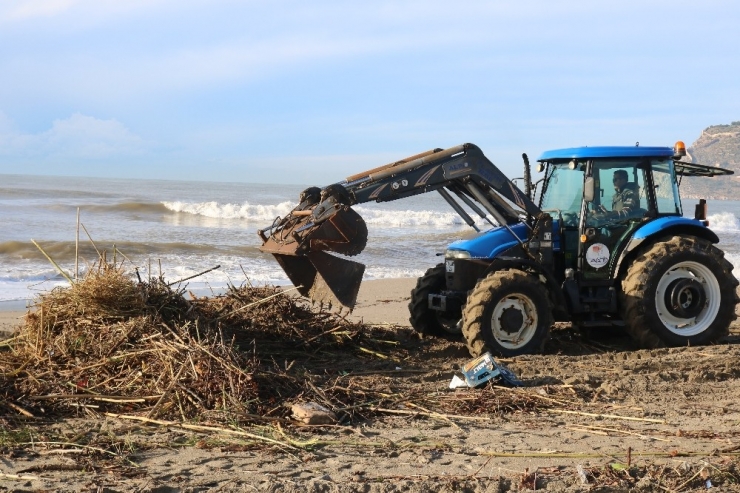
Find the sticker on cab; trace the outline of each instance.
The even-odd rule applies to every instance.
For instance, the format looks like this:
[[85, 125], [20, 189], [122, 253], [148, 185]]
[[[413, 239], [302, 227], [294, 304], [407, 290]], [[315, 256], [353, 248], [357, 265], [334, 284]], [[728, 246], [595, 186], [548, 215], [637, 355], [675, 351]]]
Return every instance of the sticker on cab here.
[[595, 243], [588, 248], [586, 252], [586, 261], [592, 268], [598, 269], [608, 264], [610, 256], [609, 250], [607, 246], [601, 243]]

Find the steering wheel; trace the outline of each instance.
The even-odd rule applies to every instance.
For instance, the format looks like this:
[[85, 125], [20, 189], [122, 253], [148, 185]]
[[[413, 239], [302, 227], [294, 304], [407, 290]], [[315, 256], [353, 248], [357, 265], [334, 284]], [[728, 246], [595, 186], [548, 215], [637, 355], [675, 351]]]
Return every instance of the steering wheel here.
[[563, 212], [562, 215], [563, 224], [566, 226], [572, 226], [574, 227], [578, 225], [578, 218], [576, 213], [568, 212]]

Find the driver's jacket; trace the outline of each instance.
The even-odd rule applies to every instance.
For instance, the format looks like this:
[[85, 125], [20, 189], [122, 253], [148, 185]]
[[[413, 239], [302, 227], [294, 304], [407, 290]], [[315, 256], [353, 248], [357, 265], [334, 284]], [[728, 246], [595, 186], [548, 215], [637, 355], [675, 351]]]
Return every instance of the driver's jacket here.
[[625, 186], [613, 196], [612, 203], [612, 211], [626, 216], [640, 208], [639, 198], [637, 193], [632, 187]]

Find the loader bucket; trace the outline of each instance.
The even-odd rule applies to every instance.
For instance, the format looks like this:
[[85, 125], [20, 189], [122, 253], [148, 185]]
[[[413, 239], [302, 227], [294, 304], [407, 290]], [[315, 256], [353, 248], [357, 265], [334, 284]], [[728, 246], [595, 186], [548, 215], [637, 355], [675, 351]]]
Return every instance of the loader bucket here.
[[318, 221], [310, 211], [294, 211], [283, 219], [275, 229], [276, 233], [272, 233], [268, 236], [263, 234], [265, 230], [259, 233], [264, 244], [258, 249], [266, 253], [302, 256], [313, 252], [330, 251], [350, 256], [359, 254], [366, 245], [368, 232], [365, 223], [359, 215], [348, 206], [340, 206], [324, 213], [325, 217]]
[[327, 303], [331, 306], [337, 305], [345, 307], [351, 310], [355, 305], [365, 266], [360, 263], [333, 256], [324, 252], [319, 251], [298, 256], [272, 253], [291, 281], [302, 295], [320, 303]]

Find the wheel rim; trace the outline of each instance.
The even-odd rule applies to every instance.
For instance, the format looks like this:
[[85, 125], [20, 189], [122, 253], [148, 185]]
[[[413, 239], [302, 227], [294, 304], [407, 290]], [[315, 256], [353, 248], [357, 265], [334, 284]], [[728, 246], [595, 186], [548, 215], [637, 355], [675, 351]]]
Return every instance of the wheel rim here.
[[494, 338], [503, 347], [509, 349], [518, 349], [526, 345], [535, 335], [538, 323], [538, 317], [535, 304], [530, 298], [522, 294], [512, 294], [500, 300], [494, 307], [491, 317], [491, 325]]
[[[719, 311], [721, 298], [721, 293], [718, 280], [708, 267], [693, 261], [687, 261], [678, 263], [665, 272], [659, 281], [655, 298], [657, 314], [665, 327], [670, 331], [680, 336], [689, 337], [702, 333], [713, 323]], [[696, 298], [695, 290], [699, 286], [703, 289], [704, 305], [701, 309], [694, 308], [689, 310], [694, 316], [683, 317], [679, 315], [686, 308], [691, 308], [691, 304]], [[691, 283], [683, 283], [687, 288], [678, 296], [673, 292], [682, 280], [695, 281]], [[666, 300], [673, 298], [685, 306], [672, 307], [667, 305]]]

